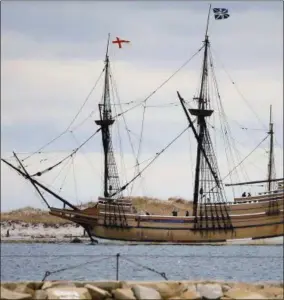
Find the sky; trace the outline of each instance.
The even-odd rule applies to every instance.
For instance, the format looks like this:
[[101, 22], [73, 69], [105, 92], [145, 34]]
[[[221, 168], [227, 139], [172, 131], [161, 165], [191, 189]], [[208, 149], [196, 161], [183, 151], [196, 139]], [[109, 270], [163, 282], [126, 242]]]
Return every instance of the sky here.
[[[15, 163], [11, 156], [14, 150], [22, 159], [34, 152], [63, 132], [74, 118], [100, 76], [103, 68], [108, 32], [112, 40], [118, 37], [132, 41], [121, 49], [111, 43], [109, 51], [112, 79], [114, 84], [113, 113], [117, 114], [139, 103], [152, 93], [201, 48], [204, 37], [209, 3], [188, 1], [1, 1], [1, 157]], [[227, 20], [215, 20], [211, 12], [208, 34], [219, 91], [232, 135], [231, 146], [235, 146], [235, 165], [243, 160], [267, 135], [269, 119], [269, 106], [273, 105], [273, 119], [275, 130], [275, 149], [277, 178], [283, 175], [283, 3], [279, 1], [261, 1], [219, 2], [212, 2], [212, 8], [228, 8], [230, 16]], [[135, 163], [132, 148], [137, 155], [144, 109], [143, 141], [139, 159], [141, 169], [187, 126], [187, 120], [178, 101], [176, 90], [194, 107], [192, 100], [199, 86], [203, 51], [200, 51], [193, 59], [145, 102], [145, 106], [140, 105], [117, 119], [113, 129], [113, 141], [122, 184], [133, 177]], [[166, 200], [170, 197], [192, 198], [193, 181], [196, 146], [192, 132], [188, 131], [149, 167], [126, 195], [153, 197]], [[74, 204], [95, 200], [102, 194], [102, 154], [101, 137], [98, 133], [62, 170], [63, 164], [38, 179], [52, 188]], [[101, 78], [70, 128], [59, 139], [25, 161], [28, 171], [33, 173], [57, 163], [97, 130], [94, 120], [98, 118], [98, 104], [102, 97], [103, 82]], [[5, 211], [26, 206], [45, 207], [30, 183], [1, 162], [1, 210]], [[266, 178], [268, 139], [242, 164], [239, 179], [256, 180]], [[212, 87], [212, 105], [215, 111], [210, 124], [216, 127], [212, 131], [221, 177], [224, 178], [234, 165], [226, 159], [219, 123], [220, 110], [214, 101], [216, 94]], [[58, 201], [49, 197], [51, 205], [58, 205]], [[130, 144], [125, 127], [125, 120], [131, 140]], [[232, 191], [226, 191], [228, 198], [232, 198]]]

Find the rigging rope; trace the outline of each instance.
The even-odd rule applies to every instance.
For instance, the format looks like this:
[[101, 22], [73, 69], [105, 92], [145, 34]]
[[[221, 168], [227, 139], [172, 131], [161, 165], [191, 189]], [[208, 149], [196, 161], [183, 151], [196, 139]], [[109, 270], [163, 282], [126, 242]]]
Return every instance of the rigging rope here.
[[61, 137], [66, 133], [67, 133], [70, 128], [73, 124], [84, 107], [89, 99], [92, 93], [96, 87], [101, 77], [105, 70], [105, 67], [104, 67], [97, 80], [81, 106], [79, 110], [67, 127], [63, 132], [49, 142], [44, 145], [30, 155], [21, 160], [23, 161], [22, 162], [33, 156], [34, 154], [38, 153], [43, 149]]
[[[156, 155], [139, 173], [126, 184], [125, 185], [121, 187], [121, 191], [125, 189], [128, 186], [142, 174], [158, 157], [174, 143], [178, 138], [182, 136], [182, 134], [188, 130], [189, 127], [190, 129], [190, 125], [189, 125], [175, 138], [164, 148], [159, 152]], [[115, 196], [119, 191], [115, 193], [109, 196], [111, 197]]]
[[95, 262], [100, 262], [104, 260], [108, 259], [108, 257], [105, 257], [99, 260], [98, 259], [89, 261], [81, 264], [69, 266], [69, 267], [64, 268], [53, 271], [46, 271], [44, 276], [42, 280], [42, 282], [45, 281], [46, 278], [52, 274], [58, 273], [64, 271], [77, 268], [81, 266], [82, 266]]
[[[218, 59], [223, 69], [231, 82], [234, 86], [236, 90], [243, 100], [247, 105], [256, 117], [257, 118], [259, 122], [265, 130], [267, 130], [267, 126], [265, 126], [258, 115], [255, 111], [251, 106], [248, 101], [241, 92], [236, 84], [236, 83], [232, 78], [225, 68], [220, 59]], [[218, 55], [216, 55], [216, 51], [215, 51], [211, 48], [215, 55], [216, 56], [218, 57]]]
[[[44, 145], [34, 152], [23, 159], [22, 158], [22, 162], [23, 162], [31, 157], [35, 154], [40, 153], [41, 150], [48, 146], [61, 137], [69, 130], [75, 121], [85, 105], [89, 99], [92, 93], [96, 87], [101, 77], [105, 70], [105, 67], [104, 67], [97, 80], [92, 88], [90, 92], [81, 106], [79, 110], [67, 127], [63, 132], [49, 142]], [[119, 113], [116, 117], [120, 116], [133, 109], [139, 106], [143, 103], [146, 103], [149, 98], [151, 97], [161, 88], [173, 77], [186, 65], [203, 49], [204, 45], [194, 54], [178, 69], [165, 81], [155, 90], [145, 99], [137, 105], [134, 106], [123, 112]], [[86, 122], [84, 120], [82, 123]], [[78, 126], [75, 127], [78, 128]]]
[[[143, 105], [143, 116], [142, 121], [141, 130], [137, 155], [136, 159], [137, 165], [138, 168], [139, 166], [139, 162], [138, 160], [140, 155], [142, 138], [143, 138], [144, 125], [145, 115], [146, 106], [145, 105], [148, 100], [160, 89], [168, 82], [183, 68], [204, 48], [204, 44], [203, 46], [197, 50], [199, 51], [196, 52], [181, 66], [168, 78], [161, 84], [151, 93], [144, 100], [130, 108], [114, 116], [114, 119], [122, 115], [124, 119], [124, 114], [125, 114], [131, 110], [138, 107], [138, 106]], [[137, 177], [141, 176], [142, 172], [141, 173], [139, 169], [137, 169], [137, 175], [133, 177], [136, 179]], [[127, 130], [128, 135], [130, 131]], [[125, 118], [124, 120], [124, 121], [126, 125]], [[133, 187], [133, 185], [131, 190], [132, 192]], [[134, 180], [130, 182], [132, 183]], [[126, 186], [124, 186], [125, 190]], [[128, 183], [127, 186], [129, 185]]]
[[[180, 105], [176, 102], [171, 102], [169, 103], [153, 105], [144, 105], [148, 108], [150, 107], [152, 108], [161, 107], [165, 107], [178, 106]], [[114, 106], [127, 105], [134, 103], [140, 103], [141, 105], [141, 100], [139, 101], [133, 101], [126, 103], [117, 104], [115, 103], [110, 105]]]
[[69, 163], [70, 161], [70, 163], [67, 169], [66, 174], [60, 187], [58, 191], [59, 194], [61, 192], [66, 180], [70, 169], [72, 164], [72, 160], [70, 159]]
[[[92, 161], [88, 156], [83, 150], [83, 148], [81, 148], [81, 150], [82, 154], [83, 154], [88, 166], [92, 167], [93, 169], [93, 171], [97, 172], [98, 176], [101, 178], [100, 174], [94, 165]], [[75, 135], [73, 131], [70, 131], [70, 133], [73, 139], [77, 145], [81, 145], [80, 144]]]
[[160, 89], [169, 81], [182, 69], [204, 48], [204, 45], [195, 53], [181, 66], [167, 79], [151, 93], [143, 100], [139, 103], [115, 116], [114, 118], [118, 117], [141, 105], [146, 102]]
[[[221, 121], [220, 123], [221, 127], [221, 131], [223, 135], [224, 140], [227, 145], [225, 145], [225, 151], [227, 162], [230, 169], [231, 167], [229, 156], [231, 156], [231, 159], [234, 165], [236, 164], [232, 150], [231, 144], [230, 140], [232, 136], [230, 127], [222, 103], [215, 71], [211, 49], [209, 47], [209, 58], [212, 75], [213, 79], [213, 83], [217, 92], [217, 101], [216, 101], [218, 108], [220, 112], [220, 117], [222, 117], [224, 121], [224, 125]], [[244, 174], [248, 177], [246, 172], [244, 168]], [[233, 182], [233, 180], [231, 176], [230, 177], [231, 182]], [[233, 188], [233, 194], [235, 194], [235, 190]], [[232, 142], [233, 146], [234, 146], [233, 140]], [[237, 172], [237, 177], [240, 178], [238, 177], [238, 173]]]
[[147, 266], [141, 264], [137, 262], [135, 262], [127, 258], [122, 258], [120, 255], [121, 259], [122, 259], [129, 262], [133, 264], [141, 267], [145, 269], [160, 275], [162, 277], [167, 281], [168, 279], [165, 272], [160, 272], [154, 269]]
[[[137, 149], [136, 161], [137, 165], [136, 170], [136, 174], [137, 176], [140, 172], [140, 170], [139, 166], [140, 166], [139, 162], [140, 154], [141, 154], [142, 142], [144, 130], [144, 125], [146, 109], [145, 102], [143, 105], [142, 121], [141, 125], [141, 129], [139, 138], [138, 151]], [[132, 184], [131, 193], [133, 190], [134, 184], [133, 186]], [[141, 179], [143, 179], [141, 175], [140, 173]], [[142, 188], [143, 190], [143, 185]]]
[[[239, 144], [240, 146], [245, 147], [246, 145], [238, 141], [234, 138], [231, 135], [230, 137], [233, 141], [234, 142]], [[222, 130], [219, 128], [212, 126], [208, 121], [208, 125], [210, 125], [215, 132], [216, 132], [220, 131], [222, 134]], [[251, 164], [255, 167], [262, 171], [262, 169], [260, 168], [252, 162], [249, 163]], [[238, 154], [240, 153], [238, 150]], [[237, 150], [236, 148], [235, 150]], [[249, 181], [248, 179], [247, 181]]]
[[77, 204], [78, 206], [79, 204], [78, 199], [78, 195], [77, 182], [75, 172], [74, 162], [74, 158], [72, 155], [72, 161], [73, 173], [74, 187], [75, 193]]
[[[155, 156], [153, 156], [149, 158], [144, 160], [143, 161], [139, 163], [139, 166], [148, 161], [152, 160]], [[128, 168], [128, 169], [132, 169], [137, 167], [137, 164], [135, 164], [135, 165]]]
[[[255, 151], [268, 137], [270, 135], [267, 135], [251, 152], [236, 166], [224, 177], [221, 180], [222, 182], [238, 167]], [[213, 191], [217, 186], [216, 184], [209, 192]], [[205, 193], [203, 197], [206, 197], [208, 194], [209, 193]]]
[[268, 137], [270, 135], [267, 135], [252, 151], [236, 166], [221, 180], [224, 180], [238, 167], [254, 152]]
[[50, 171], [61, 164], [62, 163], [66, 160], [71, 157], [75, 154], [92, 138], [102, 129], [100, 128], [94, 133], [84, 142], [69, 155], [53, 166], [46, 169], [40, 172], [34, 173], [36, 174], [31, 175], [31, 177], [38, 176], [40, 176]]
[[[122, 115], [123, 120], [127, 134], [132, 152], [134, 158], [136, 162], [137, 168], [137, 173], [139, 173], [140, 172], [139, 167], [139, 156], [137, 155], [135, 155], [135, 151], [134, 147], [130, 134], [130, 130], [127, 125], [125, 117], [125, 115]], [[113, 71], [110, 71], [110, 74], [111, 82], [116, 94], [116, 96], [119, 102], [119, 105], [121, 102], [118, 93], [117, 84], [116, 86], [115, 80], [113, 77]], [[133, 190], [133, 184], [132, 186], [129, 194], [131, 194]], [[142, 126], [143, 128], [144, 119], [143, 117], [142, 122]], [[124, 168], [126, 171], [126, 168], [124, 164]], [[135, 175], [135, 170], [134, 172], [134, 177]], [[121, 104], [120, 107], [122, 110]], [[140, 144], [139, 142], [139, 146], [140, 148]], [[126, 180], [127, 182], [127, 177]]]
[[77, 129], [83, 125], [89, 118], [91, 118], [96, 111], [97, 110], [93, 110], [89, 115], [90, 116], [87, 116], [81, 123], [77, 124], [78, 125], [74, 127], [73, 126], [72, 131], [78, 130]]
[[[63, 165], [61, 169], [50, 184], [46, 185], [47, 188], [50, 188], [55, 182], [59, 177], [60, 175], [63, 171], [68, 166], [70, 162], [68, 159], [65, 164], [66, 165]], [[42, 191], [43, 194], [47, 193], [45, 192], [47, 191]], [[68, 158], [71, 160], [71, 157]]]
[[[109, 65], [109, 74], [111, 86], [112, 89], [111, 90], [113, 99], [117, 98], [118, 102], [117, 105], [119, 105], [121, 109], [121, 107], [120, 103], [121, 103], [117, 88], [111, 67], [111, 65]], [[123, 169], [126, 182], [127, 180], [126, 168], [125, 164], [123, 151], [120, 133], [120, 130], [119, 123], [117, 123], [117, 127], [119, 142], [120, 153], [121, 159], [121, 167], [123, 167]], [[124, 115], [123, 117], [124, 125], [126, 129], [127, 134], [128, 132], [128, 127]], [[131, 142], [130, 136], [128, 136], [132, 149], [133, 149], [132, 140]], [[114, 109], [116, 115], [117, 113], [116, 106], [114, 106]]]

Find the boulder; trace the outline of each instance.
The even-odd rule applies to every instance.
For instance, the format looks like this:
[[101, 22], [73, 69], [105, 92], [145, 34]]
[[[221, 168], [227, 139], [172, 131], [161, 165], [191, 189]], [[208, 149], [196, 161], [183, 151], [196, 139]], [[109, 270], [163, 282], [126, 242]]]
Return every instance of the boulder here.
[[197, 287], [197, 292], [199, 292], [201, 296], [202, 297], [206, 299], [218, 299], [222, 297], [223, 295], [222, 289], [220, 285], [218, 284], [198, 284]]
[[45, 282], [39, 281], [34, 281], [36, 282], [31, 282], [32, 284], [31, 288], [33, 288], [35, 290], [40, 290], [42, 287], [44, 283]]
[[152, 288], [139, 285], [134, 285], [132, 288], [132, 290], [137, 300], [162, 300], [162, 298], [159, 292]]
[[47, 294], [47, 299], [89, 299], [91, 300], [92, 298], [87, 288], [62, 287], [59, 287], [55, 288], [50, 288], [46, 290]]
[[225, 293], [231, 289], [232, 287], [227, 284], [223, 284], [225, 285], [222, 285], [222, 289], [223, 293]]
[[180, 297], [180, 298], [185, 299], [201, 299], [201, 295], [200, 294], [197, 290], [196, 286], [194, 284], [190, 284], [189, 286], [188, 284], [186, 291], [181, 294]]
[[76, 237], [69, 242], [71, 243], [82, 243], [82, 241], [77, 237]]
[[91, 284], [86, 284], [85, 287], [89, 292], [92, 297], [92, 299], [97, 300], [102, 300], [107, 298], [111, 298], [111, 294], [107, 291], [100, 288]]
[[33, 286], [31, 284], [27, 283], [19, 283], [14, 290], [14, 292], [16, 292], [24, 294], [30, 294], [32, 297], [34, 294], [34, 290], [29, 286]]
[[43, 290], [49, 289], [49, 288], [66, 287], [76, 287], [76, 285], [71, 281], [48, 281], [44, 282], [41, 288]]
[[17, 283], [15, 282], [3, 282], [2, 284], [1, 282], [1, 287], [2, 287], [9, 290], [13, 290], [17, 287]]
[[136, 300], [136, 299], [133, 292], [130, 288], [126, 289], [117, 289], [112, 292], [114, 298], [118, 300]]
[[234, 299], [256, 299], [254, 300], [261, 299], [269, 299], [264, 296], [258, 293], [240, 289], [235, 288], [233, 289], [232, 289], [227, 292], [226, 292], [224, 296]]
[[84, 282], [74, 282], [74, 284], [78, 287], [85, 287], [85, 285], [90, 284], [90, 285], [98, 287], [109, 292], [111, 292], [111, 291], [122, 287], [122, 286], [121, 282], [117, 281], [88, 281]]
[[46, 291], [44, 290], [36, 290], [34, 294], [34, 299], [38, 300], [42, 300], [47, 299], [48, 296]]
[[15, 300], [28, 299], [32, 299], [32, 295], [23, 293], [21, 293], [9, 290], [1, 286], [1, 290], [0, 295], [1, 293], [1, 299], [8, 299]]
[[281, 297], [278, 299], [284, 299], [284, 292], [283, 288], [271, 286], [267, 287], [264, 287], [263, 291], [262, 289], [261, 292], [262, 294], [266, 296], [266, 297], [271, 299], [274, 298]]
[[178, 296], [183, 293], [187, 289], [187, 285], [185, 283], [179, 282], [170, 281], [164, 282], [137, 282], [138, 283], [126, 281], [122, 283], [122, 287], [125, 288], [130, 288], [136, 285], [147, 287], [154, 289], [159, 292], [159, 293], [163, 299], [167, 299], [169, 298]]
[[241, 282], [237, 282], [237, 283], [232, 284], [232, 288], [234, 289], [249, 290], [253, 290], [255, 291], [257, 289], [255, 285]]

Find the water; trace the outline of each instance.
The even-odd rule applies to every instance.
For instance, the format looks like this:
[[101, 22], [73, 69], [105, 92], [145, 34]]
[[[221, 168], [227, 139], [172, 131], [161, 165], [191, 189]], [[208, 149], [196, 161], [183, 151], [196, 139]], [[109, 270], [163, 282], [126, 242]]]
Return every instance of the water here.
[[[145, 266], [160, 272], [164, 272], [169, 280], [201, 280], [205, 279], [249, 282], [266, 281], [283, 281], [283, 246], [246, 246], [242, 245], [220, 246], [157, 245], [139, 245], [105, 244], [96, 245], [80, 244], [34, 244], [6, 243], [1, 245], [1, 281], [11, 281], [30, 280], [41, 281], [46, 271], [54, 271], [62, 269], [66, 269], [50, 275], [47, 279], [54, 280], [116, 280], [116, 254], [120, 252], [119, 267], [119, 280], [163, 280], [162, 276], [141, 266]], [[123, 259], [128, 259], [139, 264], [137, 265]], [[84, 263], [85, 265], [79, 267], [69, 268]]]

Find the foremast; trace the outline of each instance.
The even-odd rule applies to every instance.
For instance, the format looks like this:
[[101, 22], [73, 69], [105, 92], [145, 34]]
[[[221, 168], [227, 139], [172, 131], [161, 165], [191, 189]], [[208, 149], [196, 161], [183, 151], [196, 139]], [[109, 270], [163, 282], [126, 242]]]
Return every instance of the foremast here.
[[[197, 103], [197, 108], [187, 110], [185, 106], [185, 102], [182, 97], [178, 94], [180, 100], [183, 108], [197, 141], [197, 150], [195, 170], [193, 201], [193, 216], [195, 216], [196, 224], [196, 229], [232, 229], [232, 225], [227, 208], [224, 192], [217, 164], [217, 160], [214, 151], [206, 119], [210, 117], [214, 111], [211, 107], [210, 101], [208, 76], [209, 72], [209, 57], [208, 53], [210, 45], [208, 31], [211, 8], [210, 4], [205, 34], [203, 59], [201, 77], [201, 81], [198, 96], [193, 98]], [[197, 127], [196, 129], [191, 119], [190, 115], [195, 116], [197, 120]]]
[[101, 126], [102, 140], [104, 155], [104, 197], [111, 197], [111, 195], [115, 193], [117, 198], [122, 198], [122, 192], [120, 192], [120, 185], [117, 167], [114, 155], [112, 141], [111, 131], [111, 127], [115, 121], [113, 118], [112, 114], [110, 96], [110, 84], [109, 61], [109, 57], [108, 52], [109, 48], [110, 34], [108, 38], [106, 54], [105, 59], [105, 66], [104, 70], [105, 74], [104, 81], [104, 89], [103, 93], [102, 102], [98, 105], [99, 107], [100, 119], [95, 121], [97, 125]]
[[108, 36], [107, 47], [106, 51], [104, 73], [105, 71], [104, 83], [104, 87], [102, 101], [99, 105], [99, 109], [100, 119], [94, 122], [101, 127], [103, 149], [104, 153], [104, 195], [105, 199], [104, 218], [104, 222], [105, 226], [123, 227], [127, 227], [127, 222], [123, 206], [119, 202], [115, 201], [123, 197], [119, 179], [118, 171], [115, 159], [113, 148], [111, 132], [111, 127], [115, 121], [112, 115], [110, 96], [110, 64], [108, 50], [109, 52], [110, 33]]

